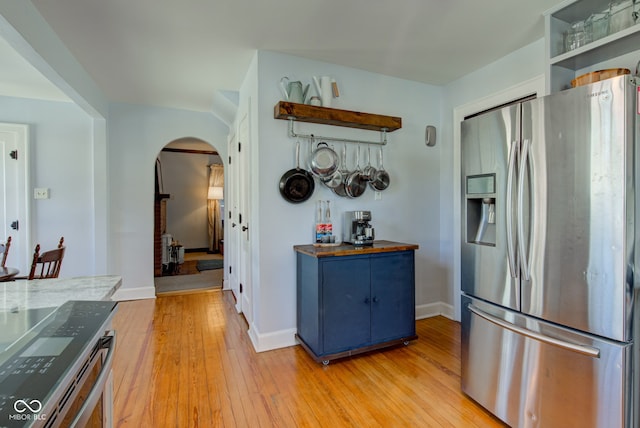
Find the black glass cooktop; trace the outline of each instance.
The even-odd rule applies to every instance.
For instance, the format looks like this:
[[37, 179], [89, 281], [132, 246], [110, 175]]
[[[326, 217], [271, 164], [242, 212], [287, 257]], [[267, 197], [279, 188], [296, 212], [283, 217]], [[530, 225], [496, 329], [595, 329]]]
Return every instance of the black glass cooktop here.
[[97, 346], [97, 339], [104, 334], [104, 326], [110, 319], [118, 302], [109, 301], [69, 301], [56, 310], [42, 311], [28, 318], [34, 324], [32, 328], [0, 354], [0, 427], [12, 427], [37, 425], [46, 420], [46, 414], [41, 413], [53, 391], [58, 388], [72, 366], [83, 356], [91, 353], [91, 349]]
[[[20, 309], [16, 308], [12, 310], [0, 312], [0, 354], [4, 354], [7, 349], [23, 338], [26, 334], [32, 334], [37, 331], [36, 327], [55, 311], [56, 307], [47, 307], [49, 308], [26, 309]], [[4, 361], [0, 360], [1, 365]]]

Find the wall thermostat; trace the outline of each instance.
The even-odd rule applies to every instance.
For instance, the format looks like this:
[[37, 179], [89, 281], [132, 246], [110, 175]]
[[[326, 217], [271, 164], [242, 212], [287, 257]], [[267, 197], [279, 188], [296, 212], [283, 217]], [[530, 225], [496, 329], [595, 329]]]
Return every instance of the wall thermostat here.
[[425, 144], [430, 147], [431, 147], [435, 146], [436, 142], [436, 130], [435, 126], [427, 125], [425, 131]]

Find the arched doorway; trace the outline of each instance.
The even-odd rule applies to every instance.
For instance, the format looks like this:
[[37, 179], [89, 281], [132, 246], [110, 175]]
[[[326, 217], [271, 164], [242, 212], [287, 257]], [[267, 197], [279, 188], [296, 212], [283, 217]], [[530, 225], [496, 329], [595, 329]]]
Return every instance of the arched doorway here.
[[[222, 287], [223, 279], [224, 249], [222, 243], [222, 222], [224, 175], [223, 161], [218, 152], [211, 144], [199, 139], [186, 137], [169, 142], [161, 151], [156, 159], [155, 178], [156, 182], [154, 204], [154, 271], [156, 294]], [[210, 189], [210, 184], [215, 182], [217, 189]], [[212, 201], [209, 197], [217, 198]], [[213, 170], [215, 177], [211, 176]]]

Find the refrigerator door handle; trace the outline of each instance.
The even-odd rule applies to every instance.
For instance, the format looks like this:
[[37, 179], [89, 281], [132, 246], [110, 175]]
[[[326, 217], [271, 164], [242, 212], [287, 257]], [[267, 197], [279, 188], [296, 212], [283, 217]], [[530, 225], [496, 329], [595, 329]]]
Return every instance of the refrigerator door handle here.
[[530, 143], [528, 139], [525, 139], [521, 151], [521, 161], [518, 180], [517, 213], [517, 218], [518, 232], [517, 236], [522, 264], [523, 279], [527, 281], [531, 280], [530, 275], [525, 242], [524, 215], [524, 191], [525, 175], [528, 165], [528, 159]]
[[515, 173], [516, 161], [517, 141], [512, 141], [509, 153], [506, 196], [506, 217], [507, 249], [508, 261], [510, 272], [512, 278], [517, 278], [516, 260], [515, 253], [515, 245], [513, 229], [513, 214], [512, 210], [513, 202], [513, 182]]
[[470, 304], [467, 307], [472, 313], [498, 326], [511, 331], [515, 333], [541, 342], [574, 352], [579, 353], [594, 358], [600, 358], [600, 350], [597, 348], [573, 343], [554, 338], [522, 327], [520, 327], [488, 314], [474, 306]]

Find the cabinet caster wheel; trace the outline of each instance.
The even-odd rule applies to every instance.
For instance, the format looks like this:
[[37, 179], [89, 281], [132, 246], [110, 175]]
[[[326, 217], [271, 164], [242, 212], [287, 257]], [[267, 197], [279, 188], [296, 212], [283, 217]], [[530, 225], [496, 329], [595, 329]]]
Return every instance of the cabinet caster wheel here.
[[408, 346], [410, 342], [409, 341], [405, 341], [402, 343], [406, 346]]
[[330, 362], [330, 360], [323, 360], [322, 363], [324, 366], [328, 366]]

